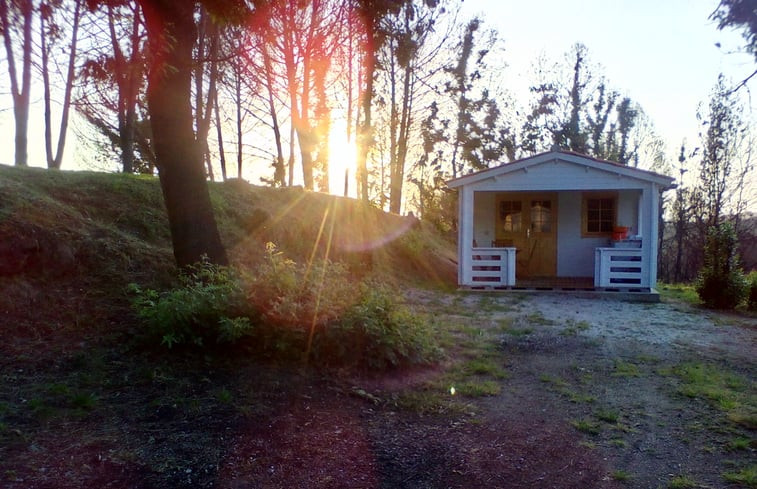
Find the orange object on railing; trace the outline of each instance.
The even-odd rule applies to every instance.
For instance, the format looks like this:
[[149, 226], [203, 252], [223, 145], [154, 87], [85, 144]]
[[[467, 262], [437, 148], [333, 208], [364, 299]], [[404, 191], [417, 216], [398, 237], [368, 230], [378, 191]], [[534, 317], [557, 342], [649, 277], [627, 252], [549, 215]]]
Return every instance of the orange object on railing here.
[[620, 241], [625, 239], [629, 236], [628, 235], [629, 228], [624, 226], [617, 226], [613, 228], [612, 239], [612, 240], [616, 241]]

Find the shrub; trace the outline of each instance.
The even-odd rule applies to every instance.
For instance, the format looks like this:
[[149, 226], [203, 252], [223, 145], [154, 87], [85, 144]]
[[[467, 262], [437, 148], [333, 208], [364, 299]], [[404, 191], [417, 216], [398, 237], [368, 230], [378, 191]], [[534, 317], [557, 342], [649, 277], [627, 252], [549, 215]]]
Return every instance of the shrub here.
[[738, 258], [736, 253], [737, 239], [735, 231], [730, 223], [723, 223], [718, 227], [711, 227], [708, 231], [704, 249], [704, 265], [697, 278], [696, 289], [700, 298], [707, 307], [719, 309], [733, 309], [746, 298], [747, 290], [747, 284], [742, 271], [738, 266]]
[[247, 291], [247, 299], [261, 314], [261, 319], [270, 325], [294, 328], [312, 324], [322, 325], [340, 316], [353, 303], [357, 300], [359, 290], [343, 265], [326, 260], [311, 259], [309, 264], [299, 264], [285, 257], [273, 243], [267, 243], [264, 260], [247, 279], [245, 286]]
[[180, 275], [179, 287], [163, 292], [150, 289], [142, 289], [138, 284], [131, 284], [130, 289], [134, 296], [132, 304], [138, 315], [146, 324], [148, 337], [158, 340], [160, 344], [171, 348], [176, 345], [205, 345], [209, 341], [217, 343], [232, 342], [252, 333], [253, 327], [249, 318], [251, 311], [245, 305], [244, 294], [238, 277], [227, 267], [217, 266], [205, 260], [189, 268]]
[[757, 310], [757, 271], [752, 271], [748, 277], [749, 284], [748, 307], [751, 310]]
[[311, 360], [316, 364], [381, 369], [407, 364], [425, 363], [436, 359], [440, 352], [429, 324], [423, 317], [411, 313], [387, 285], [371, 282], [358, 282], [349, 275], [343, 265], [325, 260], [313, 260], [308, 265], [298, 264], [284, 256], [273, 243], [268, 243], [263, 262], [249, 275], [242, 277], [225, 267], [219, 267], [203, 261], [181, 275], [179, 286], [163, 293], [150, 289], [143, 289], [133, 283], [130, 287], [134, 294], [133, 307], [146, 324], [148, 335], [170, 348], [176, 345], [206, 346], [210, 343], [235, 342], [245, 338], [255, 340], [245, 344], [262, 355], [284, 361]]
[[367, 282], [360, 285], [361, 293], [359, 301], [349, 308], [342, 317], [323, 327], [315, 338], [312, 355], [317, 362], [328, 364], [345, 364], [374, 369], [384, 369], [401, 365], [430, 363], [439, 357], [440, 351], [429, 323], [424, 317], [414, 314], [401, 304], [393, 291], [387, 285], [374, 282]]

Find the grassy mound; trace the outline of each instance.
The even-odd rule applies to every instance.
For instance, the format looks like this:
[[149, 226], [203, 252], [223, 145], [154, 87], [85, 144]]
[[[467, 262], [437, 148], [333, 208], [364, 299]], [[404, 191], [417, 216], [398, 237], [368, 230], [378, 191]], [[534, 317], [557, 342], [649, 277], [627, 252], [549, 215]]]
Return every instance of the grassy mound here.
[[[157, 178], [87, 172], [55, 172], [39, 169], [0, 166], [0, 297], [0, 319], [7, 327], [5, 349], [29, 354], [51, 348], [60, 349], [98, 339], [134, 326], [125, 286], [132, 282], [158, 287], [174, 282], [175, 271], [167, 220]], [[265, 259], [266, 243], [273, 242], [288, 258], [304, 264], [323, 259], [339, 262], [354, 278], [377, 277], [384, 282], [452, 286], [455, 282], [454, 246], [429, 226], [415, 219], [392, 215], [350, 199], [314, 193], [297, 188], [275, 189], [252, 186], [240, 181], [211, 184], [211, 196], [223, 241], [236, 268], [252, 268]]]

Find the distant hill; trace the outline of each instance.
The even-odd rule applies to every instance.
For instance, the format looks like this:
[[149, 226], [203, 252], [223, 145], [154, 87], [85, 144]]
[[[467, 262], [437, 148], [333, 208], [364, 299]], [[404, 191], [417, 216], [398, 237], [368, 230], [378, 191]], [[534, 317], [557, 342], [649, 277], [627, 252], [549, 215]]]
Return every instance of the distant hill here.
[[[88, 172], [67, 172], [0, 166], [0, 322], [14, 340], [44, 344], [48, 335], [64, 335], [83, 323], [99, 331], [131, 321], [125, 287], [130, 281], [154, 286], [171, 282], [175, 273], [168, 225], [158, 180], [154, 177]], [[245, 268], [263, 257], [266, 242], [273, 242], [288, 257], [302, 263], [313, 257], [342, 261], [355, 276], [376, 275], [384, 280], [419, 285], [455, 286], [456, 270], [454, 244], [437, 233], [434, 228], [415, 219], [388, 214], [351, 199], [315, 193], [298, 188], [274, 189], [249, 185], [241, 180], [211, 184], [211, 196], [222, 237], [234, 265]]]

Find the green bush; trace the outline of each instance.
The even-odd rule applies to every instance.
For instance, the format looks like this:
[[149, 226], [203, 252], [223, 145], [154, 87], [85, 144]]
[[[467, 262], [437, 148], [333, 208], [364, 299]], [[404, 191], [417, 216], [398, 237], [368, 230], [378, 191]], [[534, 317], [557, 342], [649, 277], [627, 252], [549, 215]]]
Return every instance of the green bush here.
[[751, 310], [757, 310], [757, 271], [752, 271], [747, 277], [749, 284], [748, 307]]
[[423, 317], [411, 313], [387, 285], [370, 282], [359, 282], [351, 277], [343, 265], [323, 260], [313, 260], [308, 264], [298, 264], [286, 257], [269, 242], [262, 263], [250, 274], [243, 277], [226, 268], [202, 262], [181, 275], [179, 287], [163, 292], [141, 288], [133, 283], [130, 287], [134, 295], [133, 306], [146, 325], [149, 337], [170, 348], [177, 345], [204, 346], [214, 343], [233, 343], [246, 338], [248, 350], [281, 361], [305, 360], [321, 365], [382, 369], [408, 364], [427, 363], [436, 359], [440, 352], [429, 324]]
[[349, 308], [342, 317], [325, 326], [319, 333], [315, 340], [312, 355], [319, 363], [332, 364], [344, 364], [373, 369], [384, 369], [404, 365], [429, 363], [439, 358], [440, 350], [429, 322], [424, 317], [414, 314], [401, 304], [394, 292], [385, 284], [367, 282], [361, 285], [361, 295], [359, 301]]
[[279, 327], [297, 328], [306, 325], [323, 325], [341, 316], [346, 309], [357, 300], [359, 289], [345, 267], [341, 263], [312, 258], [309, 264], [299, 264], [285, 257], [273, 243], [267, 243], [264, 260], [247, 278], [245, 285], [248, 300], [256, 310], [260, 311], [261, 319], [267, 324]]
[[246, 307], [245, 297], [239, 279], [230, 268], [214, 265], [205, 260], [181, 273], [179, 287], [163, 292], [150, 289], [143, 289], [137, 284], [130, 284], [130, 291], [135, 295], [131, 305], [147, 326], [147, 336], [170, 348], [177, 345], [206, 345], [209, 341], [217, 343], [233, 342], [252, 334], [253, 326], [250, 320], [251, 310]]
[[742, 270], [738, 267], [737, 244], [737, 238], [733, 226], [729, 223], [723, 223], [718, 227], [711, 227], [708, 231], [704, 249], [704, 265], [697, 278], [696, 289], [700, 298], [707, 307], [719, 309], [732, 309], [739, 305], [747, 296], [747, 283]]

